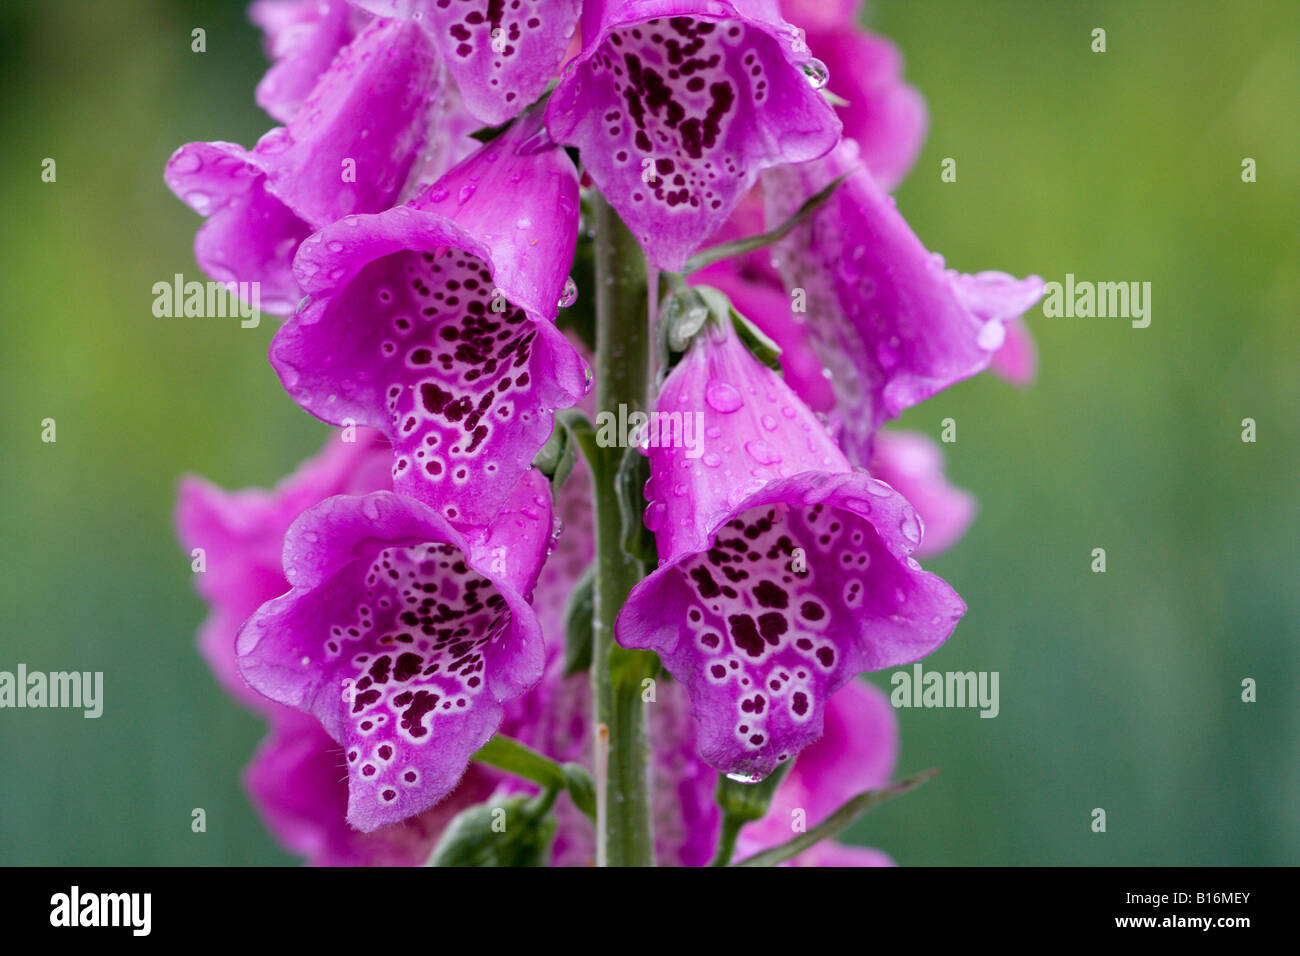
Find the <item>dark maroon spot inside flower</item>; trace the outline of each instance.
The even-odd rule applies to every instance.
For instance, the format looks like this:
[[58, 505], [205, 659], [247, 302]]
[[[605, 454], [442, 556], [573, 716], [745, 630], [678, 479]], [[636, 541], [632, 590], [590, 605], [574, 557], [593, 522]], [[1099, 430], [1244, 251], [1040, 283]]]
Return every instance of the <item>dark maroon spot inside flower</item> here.
[[752, 617], [747, 614], [735, 614], [728, 618], [732, 639], [736, 646], [754, 658], [762, 654], [764, 647], [764, 642]]

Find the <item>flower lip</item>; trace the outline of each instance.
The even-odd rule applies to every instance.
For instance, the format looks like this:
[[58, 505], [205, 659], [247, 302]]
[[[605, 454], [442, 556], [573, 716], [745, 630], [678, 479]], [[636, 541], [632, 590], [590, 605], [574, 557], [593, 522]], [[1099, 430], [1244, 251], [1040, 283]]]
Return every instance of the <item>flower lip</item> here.
[[336, 496], [303, 513], [285, 537], [284, 565], [292, 591], [265, 604], [240, 630], [236, 645], [241, 671], [251, 685], [274, 700], [313, 714], [346, 751], [349, 777], [349, 822], [367, 832], [422, 812], [453, 790], [473, 753], [494, 733], [502, 718], [502, 702], [518, 696], [542, 676], [541, 627], [517, 584], [536, 573], [519, 567], [537, 562], [544, 550], [534, 536], [513, 558], [496, 555], [473, 536], [464, 536], [433, 510], [400, 494], [377, 492], [364, 496]]
[[554, 325], [576, 243], [578, 196], [575, 170], [562, 149], [523, 152], [521, 146], [540, 126], [540, 118], [529, 114], [429, 187], [410, 203], [376, 214], [344, 217], [302, 244], [294, 270], [312, 299], [275, 336], [270, 358], [290, 396], [313, 415], [340, 425], [348, 419], [382, 429], [394, 443], [394, 488], [437, 507], [456, 525], [488, 524], [550, 434], [554, 409], [574, 405], [588, 390], [587, 369], [575, 348]]
[[803, 68], [813, 61], [797, 30], [781, 18], [774, 0], [755, 0], [742, 6], [725, 0], [648, 0], [636, 2], [591, 2], [584, 8], [582, 53], [567, 65], [547, 108], [547, 125], [556, 141], [580, 148], [587, 172], [640, 241], [651, 261], [662, 269], [679, 272], [690, 253], [719, 228], [764, 167], [810, 160], [832, 149], [842, 128], [832, 109], [811, 84]]
[[669, 671], [690, 690], [703, 759], [721, 772], [765, 776], [819, 736], [825, 700], [858, 672], [896, 666], [920, 658], [945, 641], [966, 609], [960, 598], [941, 578], [923, 571], [911, 556], [924, 532], [913, 508], [893, 489], [862, 471], [845, 473], [806, 472], [768, 483], [742, 500], [709, 527], [707, 551], [677, 553], [636, 586], [616, 621], [616, 637], [621, 646], [658, 651]]

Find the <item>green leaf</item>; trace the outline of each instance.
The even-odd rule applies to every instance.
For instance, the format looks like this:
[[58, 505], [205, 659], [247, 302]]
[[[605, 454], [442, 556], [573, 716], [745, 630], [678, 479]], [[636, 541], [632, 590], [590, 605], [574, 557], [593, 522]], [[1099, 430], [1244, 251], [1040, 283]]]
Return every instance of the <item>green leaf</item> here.
[[714, 263], [763, 248], [778, 242], [829, 200], [850, 173], [846, 173], [833, 181], [803, 204], [788, 220], [776, 229], [748, 238], [720, 244], [698, 252], [687, 261], [683, 270], [683, 275], [689, 275]]
[[938, 774], [938, 768], [932, 768], [881, 789], [867, 791], [850, 799], [820, 824], [784, 843], [740, 861], [733, 865], [747, 867], [761, 867], [774, 866], [790, 859], [819, 842], [838, 834], [866, 812], [895, 797], [914, 789]]
[[737, 333], [743, 343], [759, 362], [779, 373], [782, 371], [780, 357], [782, 353], [780, 347], [747, 318], [732, 308], [730, 312], [730, 318]]
[[472, 756], [475, 761], [495, 767], [548, 788], [563, 788], [567, 781], [561, 765], [508, 736], [497, 734]]
[[512, 121], [507, 121], [499, 125], [482, 127], [469, 133], [469, 137], [475, 140], [481, 144], [487, 144], [498, 138], [510, 126]]
[[568, 597], [564, 610], [564, 676], [568, 677], [589, 669], [591, 665], [594, 634], [594, 611], [595, 565], [594, 561], [586, 570]]
[[596, 814], [596, 803], [595, 786], [590, 774], [586, 768], [579, 764], [570, 762], [563, 765], [563, 770], [567, 779], [569, 795], [576, 807], [594, 822]]
[[596, 442], [595, 427], [585, 413], [578, 409], [569, 408], [556, 412], [555, 419], [557, 425], [562, 425], [570, 434], [571, 439], [595, 473], [599, 465], [598, 457], [599, 447]]
[[645, 507], [644, 488], [650, 476], [649, 460], [636, 446], [625, 449], [620, 461], [615, 480], [616, 494], [621, 513], [621, 547], [626, 555], [651, 567], [657, 564], [657, 548], [654, 534], [645, 527], [643, 517]]
[[537, 453], [532, 464], [550, 480], [553, 495], [558, 496], [559, 490], [571, 472], [576, 458], [576, 451], [569, 431], [558, 419], [546, 443]]
[[547, 865], [550, 847], [557, 829], [557, 820], [550, 811], [556, 792], [551, 791], [538, 797], [513, 796], [491, 804], [480, 804], [462, 811], [450, 822], [432, 853], [427, 865], [439, 867], [531, 867]]

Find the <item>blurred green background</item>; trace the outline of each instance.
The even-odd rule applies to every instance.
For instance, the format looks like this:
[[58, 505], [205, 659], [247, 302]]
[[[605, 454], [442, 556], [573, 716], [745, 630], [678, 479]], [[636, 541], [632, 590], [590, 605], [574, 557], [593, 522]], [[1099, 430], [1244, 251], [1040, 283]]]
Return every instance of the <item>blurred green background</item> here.
[[[1300, 5], [1275, 2], [877, 2], [870, 22], [899, 43], [931, 110], [931, 135], [898, 204], [924, 242], [956, 268], [1153, 283], [1153, 323], [1140, 331], [1123, 320], [1029, 317], [1042, 355], [1038, 385], [1023, 392], [983, 375], [908, 413], [902, 424], [938, 436], [942, 418], [956, 418], [959, 441], [946, 447], [952, 479], [978, 493], [982, 514], [963, 543], [928, 566], [950, 579], [971, 607], [955, 636], [925, 667], [1000, 672], [1001, 715], [988, 721], [972, 710], [902, 710], [902, 773], [940, 765], [941, 777], [868, 817], [851, 834], [909, 864], [1300, 864], [1300, 566], [1298, 382]], [[162, 186], [168, 154], [186, 140], [225, 139], [251, 144], [271, 123], [251, 101], [264, 64], [257, 35], [235, 2], [51, 2], [4, 5], [0, 18], [2, 224], [0, 382], [0, 669], [105, 671], [105, 715], [88, 721], [75, 711], [0, 710], [0, 864], [241, 864], [289, 862], [261, 828], [238, 779], [262, 728], [217, 690], [192, 647], [203, 611], [171, 531], [173, 488], [181, 472], [196, 471], [227, 487], [271, 484], [317, 448], [326, 430], [284, 397], [265, 359], [273, 321], [249, 331], [230, 319], [155, 319], [151, 284], [180, 272], [199, 279], [190, 246], [199, 220]], [[1108, 573], [1090, 573], [1093, 547], [1107, 549]], [[1258, 680], [1258, 703], [1240, 702], [1242, 678]], [[939, 181], [942, 158], [958, 160], [958, 182]], [[1107, 53], [1089, 52], [1093, 27], [1107, 29]], [[1242, 157], [1257, 160], [1258, 183], [1240, 181]], [[207, 810], [207, 833], [190, 832], [191, 808]], [[207, 29], [207, 53], [190, 52], [192, 28]], [[1090, 832], [1092, 808], [1107, 810], [1107, 833]], [[57, 419], [57, 444], [41, 443], [43, 418]], [[40, 181], [42, 158], [57, 160], [57, 183]], [[1258, 422], [1258, 443], [1240, 441], [1244, 417]]]

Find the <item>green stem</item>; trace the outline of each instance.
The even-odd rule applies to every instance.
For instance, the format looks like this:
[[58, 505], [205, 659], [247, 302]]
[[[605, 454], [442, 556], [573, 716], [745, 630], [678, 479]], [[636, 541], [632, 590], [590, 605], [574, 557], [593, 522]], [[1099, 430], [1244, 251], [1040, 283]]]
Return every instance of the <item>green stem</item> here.
[[746, 821], [735, 815], [724, 813], [719, 837], [714, 857], [710, 863], [711, 867], [724, 867], [729, 866], [735, 851], [735, 847], [740, 830]]
[[[612, 866], [654, 865], [648, 770], [648, 749], [641, 681], [653, 673], [653, 655], [620, 649], [614, 642], [614, 622], [633, 586], [640, 581], [648, 569], [621, 548], [625, 518], [614, 491], [623, 448], [596, 448], [592, 463], [595, 489], [596, 559], [591, 677], [597, 733], [607, 731], [607, 749], [598, 742], [597, 756], [606, 756], [605, 767], [597, 766], [597, 864]], [[618, 412], [619, 405], [626, 405], [629, 413], [646, 408], [650, 349], [646, 263], [637, 241], [602, 196], [592, 198], [595, 255], [596, 357], [597, 409]]]

